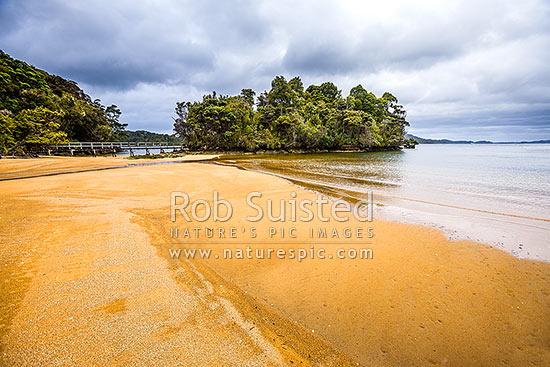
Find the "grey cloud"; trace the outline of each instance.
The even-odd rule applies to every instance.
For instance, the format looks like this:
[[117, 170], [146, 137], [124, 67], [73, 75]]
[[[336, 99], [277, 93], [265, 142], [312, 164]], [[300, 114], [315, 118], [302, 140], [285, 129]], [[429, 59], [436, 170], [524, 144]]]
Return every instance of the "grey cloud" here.
[[126, 88], [134, 86], [140, 82], [166, 82], [171, 79], [186, 81], [195, 72], [212, 69], [215, 55], [206, 45], [193, 42], [188, 36], [174, 37], [172, 33], [175, 29], [163, 34], [161, 27], [142, 21], [145, 9], [137, 10], [129, 6], [126, 14], [122, 11], [90, 6], [70, 7], [61, 2], [43, 3], [27, 4], [14, 11], [13, 17], [19, 18], [18, 28], [5, 30], [2, 42], [15, 50], [14, 56], [26, 59], [50, 71], [85, 83], [117, 88]]
[[283, 62], [284, 67], [292, 73], [298, 74], [309, 73], [316, 74], [314, 73], [324, 74], [332, 72], [335, 73], [347, 73], [356, 69], [360, 64], [353, 59], [353, 55], [348, 52], [343, 45], [336, 42], [324, 42], [303, 40], [302, 42], [289, 45], [289, 49], [285, 55]]

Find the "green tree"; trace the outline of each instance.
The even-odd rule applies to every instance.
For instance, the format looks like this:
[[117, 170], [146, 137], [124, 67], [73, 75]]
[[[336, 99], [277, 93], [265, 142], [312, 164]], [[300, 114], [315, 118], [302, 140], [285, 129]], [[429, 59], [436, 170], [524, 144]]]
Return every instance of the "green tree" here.
[[181, 102], [176, 104], [174, 127], [176, 132], [190, 148], [201, 150], [242, 150], [253, 151], [259, 149], [285, 150], [394, 149], [402, 145], [407, 125], [406, 112], [393, 95], [386, 93], [379, 98], [359, 85], [353, 88], [346, 99], [342, 98], [341, 92], [334, 83], [327, 82], [304, 89], [301, 79], [297, 76], [288, 81], [282, 76], [277, 76], [272, 80], [270, 91], [259, 94], [257, 108], [253, 110], [253, 90], [243, 89], [239, 96], [218, 96], [214, 93], [204, 96], [201, 102]]
[[[76, 82], [63, 79], [59, 76], [49, 74], [26, 63], [12, 58], [0, 50], [0, 110], [7, 111], [2, 118], [4, 126], [0, 127], [4, 136], [13, 128], [6, 125], [9, 117], [15, 119], [22, 111], [33, 111], [40, 107], [46, 110], [58, 112], [60, 117], [55, 119], [60, 126], [60, 130], [66, 133], [68, 139], [82, 141], [110, 141], [124, 138], [125, 125], [120, 122], [121, 111], [114, 105], [107, 107], [103, 106], [99, 100], [94, 101], [79, 88]], [[18, 149], [23, 150], [30, 145], [24, 142], [18, 144]], [[7, 146], [8, 139], [4, 139], [3, 147]]]
[[256, 93], [251, 89], [242, 89], [241, 91], [241, 95], [245, 102], [251, 106], [251, 107], [254, 106], [255, 102], [255, 95]]
[[104, 109], [105, 115], [110, 127], [110, 135], [109, 140], [116, 141], [120, 140], [127, 137], [129, 135], [126, 131], [127, 124], [124, 124], [119, 121], [122, 113], [120, 109], [115, 105], [110, 105]]
[[60, 111], [52, 111], [43, 107], [37, 107], [33, 109], [23, 110], [13, 117], [8, 116], [4, 114], [0, 114], [0, 149], [4, 154], [9, 153], [18, 153], [33, 149], [45, 145], [62, 144], [68, 142], [66, 133], [60, 130], [60, 125], [59, 121], [63, 115]]
[[284, 76], [277, 76], [271, 83], [271, 89], [268, 94], [268, 100], [271, 105], [278, 106], [280, 107], [280, 115], [283, 116], [283, 107], [290, 104], [292, 94], [291, 93], [291, 89]]

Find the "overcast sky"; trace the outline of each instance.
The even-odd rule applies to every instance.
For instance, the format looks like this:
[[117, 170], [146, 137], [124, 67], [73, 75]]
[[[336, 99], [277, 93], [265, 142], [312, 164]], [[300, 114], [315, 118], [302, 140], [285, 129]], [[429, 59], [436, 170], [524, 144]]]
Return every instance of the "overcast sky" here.
[[171, 133], [174, 106], [177, 101], [199, 99], [206, 93], [238, 94], [242, 88], [252, 88], [258, 92], [268, 89], [274, 75], [301, 76], [305, 86], [332, 80], [346, 97], [352, 87], [359, 84], [379, 96], [386, 90], [397, 96], [408, 112], [411, 133], [424, 137], [462, 139], [521, 140], [550, 139], [550, 4], [548, 0], [446, 1], [274, 1], [90, 0], [84, 1], [0, 0], [0, 48], [12, 56], [50, 72], [75, 81], [94, 98], [100, 98], [104, 104], [117, 104], [123, 111], [122, 120], [132, 128]]

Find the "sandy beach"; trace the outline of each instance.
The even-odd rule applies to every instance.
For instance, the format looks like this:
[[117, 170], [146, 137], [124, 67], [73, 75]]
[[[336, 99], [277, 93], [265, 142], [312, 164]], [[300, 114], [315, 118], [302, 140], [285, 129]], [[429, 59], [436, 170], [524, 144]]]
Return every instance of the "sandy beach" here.
[[[244, 199], [250, 191], [261, 191], [260, 207], [292, 198], [315, 200], [316, 194], [278, 177], [231, 167], [192, 162], [178, 164], [138, 165], [144, 162], [113, 158], [43, 158], [0, 161], [0, 257], [0, 365], [10, 366], [95, 365], [127, 365], [206, 366], [235, 365], [374, 366], [433, 365], [446, 366], [550, 365], [550, 263], [517, 258], [499, 249], [470, 241], [450, 241], [441, 230], [421, 226], [376, 220], [367, 223], [352, 219], [348, 222], [322, 221], [274, 223], [266, 218], [252, 224], [245, 217], [251, 213]], [[214, 189], [234, 207], [230, 222], [170, 220], [170, 192], [186, 192], [191, 199], [204, 199], [211, 204]], [[333, 256], [339, 250], [371, 249], [373, 258], [293, 259], [223, 258], [225, 252], [237, 253], [238, 249], [310, 250], [312, 246]], [[211, 249], [210, 259], [172, 256], [177, 249]], [[310, 236], [320, 228], [338, 236]], [[189, 237], [173, 236], [174, 229], [191, 231]]]
[[219, 157], [216, 155], [186, 155], [178, 158], [148, 159], [144, 158], [128, 159], [121, 157], [73, 157], [47, 156], [36, 159], [13, 159], [5, 158], [1, 160], [0, 177], [0, 181], [51, 175], [65, 174], [78, 171], [79, 172], [104, 170], [128, 166], [135, 166], [174, 162], [183, 162], [206, 161]]

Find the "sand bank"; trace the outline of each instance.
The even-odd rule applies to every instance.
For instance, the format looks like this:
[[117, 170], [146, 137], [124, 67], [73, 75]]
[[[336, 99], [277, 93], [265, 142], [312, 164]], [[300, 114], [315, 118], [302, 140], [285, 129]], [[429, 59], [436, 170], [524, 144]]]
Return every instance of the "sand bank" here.
[[[121, 169], [0, 182], [1, 274], [4, 281], [1, 290], [3, 365], [97, 364], [127, 364], [137, 361], [160, 365], [219, 365], [229, 363], [255, 365], [350, 365], [356, 362], [366, 365], [544, 365], [550, 363], [550, 263], [521, 260], [492, 247], [465, 241], [449, 241], [443, 233], [432, 228], [387, 222], [311, 222], [275, 223], [265, 220], [252, 224], [245, 219], [250, 211], [243, 198], [251, 191], [262, 191], [263, 197], [258, 201], [289, 199], [294, 191], [299, 199], [315, 199], [315, 194], [272, 176], [225, 167], [192, 163], [180, 165], [139, 166]], [[227, 223], [170, 221], [170, 191], [181, 191], [211, 201], [213, 189], [233, 204], [233, 218]], [[372, 249], [373, 259], [238, 259], [223, 259], [223, 251], [247, 248], [287, 250], [314, 247], [334, 256], [336, 249]], [[308, 230], [322, 228], [338, 232], [372, 226], [374, 238], [310, 238]], [[236, 238], [195, 236], [174, 239], [169, 230], [188, 228], [237, 229]], [[212, 249], [210, 260], [171, 258], [169, 249]], [[281, 237], [281, 229], [296, 228], [296, 238]], [[269, 238], [269, 227], [276, 227], [279, 235]], [[255, 226], [257, 238], [250, 238], [250, 227]]]
[[52, 175], [77, 172], [93, 171], [114, 168], [136, 165], [150, 164], [162, 162], [187, 162], [204, 161], [214, 159], [219, 155], [196, 155], [188, 155], [176, 158], [150, 159], [128, 159], [128, 157], [71, 157], [47, 156], [36, 159], [12, 158], [2, 158], [0, 161], [0, 181], [47, 175]]

